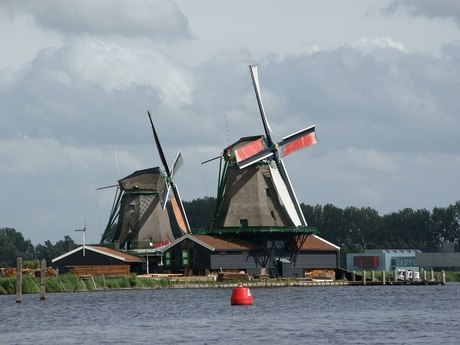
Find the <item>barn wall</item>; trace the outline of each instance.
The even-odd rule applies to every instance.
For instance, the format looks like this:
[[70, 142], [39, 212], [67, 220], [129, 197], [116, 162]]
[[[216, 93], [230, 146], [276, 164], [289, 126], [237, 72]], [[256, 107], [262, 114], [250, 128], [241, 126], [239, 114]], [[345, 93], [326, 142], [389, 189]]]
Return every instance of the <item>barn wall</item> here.
[[235, 252], [214, 252], [210, 255], [211, 263], [211, 270], [228, 269], [233, 269], [244, 270], [249, 274], [260, 273], [261, 267], [257, 265], [253, 257], [249, 252], [245, 251], [242, 252], [239, 251]]
[[299, 268], [337, 268], [338, 252], [334, 251], [326, 251], [322, 252], [300, 252], [295, 263], [292, 267]]

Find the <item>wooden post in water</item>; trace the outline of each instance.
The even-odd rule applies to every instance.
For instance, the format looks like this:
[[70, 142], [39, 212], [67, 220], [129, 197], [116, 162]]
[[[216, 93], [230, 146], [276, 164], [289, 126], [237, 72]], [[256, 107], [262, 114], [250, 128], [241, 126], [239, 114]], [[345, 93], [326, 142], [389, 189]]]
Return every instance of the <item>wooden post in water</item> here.
[[366, 285], [366, 271], [362, 271], [362, 279], [363, 285]]
[[356, 281], [356, 272], [354, 271], [352, 271], [352, 280], [353, 282]]
[[396, 282], [397, 280], [397, 272], [395, 269], [393, 272], [393, 281]]
[[46, 261], [47, 260], [43, 259], [41, 261], [41, 283], [40, 298], [41, 300], [45, 300], [46, 286]]
[[433, 281], [434, 281], [434, 272], [432, 269], [430, 272], [430, 280]]
[[426, 270], [426, 268], [425, 270], [424, 268], [422, 278], [425, 283], [427, 279]]
[[16, 283], [16, 301], [17, 303], [21, 303], [22, 301], [22, 258], [17, 258], [17, 264]]
[[446, 281], [445, 275], [445, 271], [443, 269], [441, 273], [442, 277], [442, 285], [445, 285]]
[[385, 274], [385, 270], [382, 270], [382, 285], [385, 285], [386, 279]]
[[371, 271], [371, 281], [374, 282], [375, 280], [375, 272], [373, 271]]

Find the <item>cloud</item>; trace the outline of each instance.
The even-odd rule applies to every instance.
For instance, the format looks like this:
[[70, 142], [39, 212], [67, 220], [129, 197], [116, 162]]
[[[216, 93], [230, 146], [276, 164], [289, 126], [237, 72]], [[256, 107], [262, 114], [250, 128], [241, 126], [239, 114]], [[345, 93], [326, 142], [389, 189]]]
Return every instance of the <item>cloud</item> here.
[[187, 40], [192, 38], [188, 25], [187, 19], [174, 2], [166, 0], [141, 0], [137, 1], [129, 0], [102, 0], [96, 1], [86, 0], [66, 2], [57, 0], [29, 1], [22, 1], [7, 1], [0, 5], [7, 12], [11, 18], [18, 13], [25, 12], [31, 15], [36, 25], [46, 30], [54, 30], [67, 35], [89, 34], [101, 36], [145, 37], [169, 41]]
[[383, 11], [389, 14], [395, 14], [399, 12], [403, 12], [415, 17], [421, 16], [429, 18], [449, 18], [454, 20], [460, 28], [460, 3], [456, 0], [430, 1], [432, 0], [393, 0]]

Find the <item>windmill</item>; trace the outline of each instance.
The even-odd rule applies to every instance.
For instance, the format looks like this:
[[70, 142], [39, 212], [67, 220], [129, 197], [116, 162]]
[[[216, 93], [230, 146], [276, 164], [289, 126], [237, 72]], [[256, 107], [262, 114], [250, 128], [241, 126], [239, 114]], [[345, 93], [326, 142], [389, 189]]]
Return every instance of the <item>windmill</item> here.
[[[266, 116], [262, 101], [258, 76], [258, 65], [250, 65], [249, 67], [265, 134], [243, 138], [223, 150], [219, 175], [218, 191], [215, 215], [210, 233], [231, 235], [240, 238], [259, 233], [258, 238], [252, 240], [267, 247], [267, 252], [256, 258], [264, 268], [271, 253], [279, 244], [281, 251], [290, 248], [299, 249], [308, 235], [316, 232], [315, 228], [308, 228], [282, 158], [294, 152], [317, 143], [315, 131], [315, 126], [308, 127], [283, 138], [280, 142], [274, 142], [272, 138], [272, 132]], [[295, 259], [295, 251], [291, 251], [291, 259]], [[274, 236], [263, 235], [270, 233]], [[276, 239], [275, 234], [279, 235]]]
[[[286, 226], [290, 224], [296, 227], [306, 227], [307, 225], [284, 164], [282, 158], [294, 152], [317, 143], [315, 131], [315, 126], [308, 127], [283, 138], [280, 142], [275, 143], [272, 138], [272, 131], [268, 122], [262, 102], [258, 76], [257, 64], [249, 66], [260, 113], [265, 131], [265, 135], [243, 138], [225, 149], [223, 156], [227, 165], [224, 170], [225, 182], [221, 177], [220, 182], [215, 225], [221, 227], [235, 225], [235, 219], [231, 219], [229, 223], [225, 218], [235, 213], [241, 216], [262, 213], [261, 205], [275, 208], [268, 213], [269, 217], [264, 217], [256, 221], [252, 226]], [[280, 204], [277, 199], [281, 201], [290, 220], [285, 219], [280, 212]], [[241, 202], [247, 197], [257, 204], [250, 205], [246, 203], [242, 208]], [[238, 208], [234, 211], [228, 208], [233, 206]], [[232, 198], [237, 198], [237, 203], [233, 202]], [[263, 195], [270, 200], [264, 201]], [[259, 191], [257, 196], [252, 192]], [[280, 221], [276, 217], [278, 212]], [[261, 192], [262, 187], [266, 190]]]
[[[180, 151], [176, 157], [173, 166], [169, 169], [149, 111], [148, 114], [160, 157], [165, 168], [165, 173], [158, 167], [139, 170], [119, 180], [117, 186], [117, 190], [108, 223], [101, 239], [101, 244], [118, 242], [121, 247], [127, 249], [137, 249], [154, 247], [164, 245], [185, 233], [190, 233], [190, 227], [182, 204], [177, 186], [173, 182], [174, 175], [184, 163]], [[171, 202], [173, 211], [181, 233], [175, 234], [171, 227], [169, 215], [165, 209], [168, 198]], [[115, 186], [108, 186], [99, 189], [111, 188]], [[118, 218], [118, 224], [115, 223]]]

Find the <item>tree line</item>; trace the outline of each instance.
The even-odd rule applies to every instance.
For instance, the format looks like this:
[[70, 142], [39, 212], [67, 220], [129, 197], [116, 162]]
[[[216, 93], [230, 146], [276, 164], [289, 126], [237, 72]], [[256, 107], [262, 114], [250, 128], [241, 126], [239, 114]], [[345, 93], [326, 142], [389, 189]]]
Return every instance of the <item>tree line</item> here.
[[65, 253], [65, 241], [68, 240], [73, 241], [69, 236], [65, 236], [63, 240], [57, 241], [54, 245], [48, 239], [42, 244], [33, 245], [30, 239], [24, 239], [22, 233], [17, 231], [13, 228], [0, 228], [0, 267], [16, 267], [17, 258], [21, 257], [25, 261], [33, 261], [45, 259], [48, 266], [51, 265], [52, 259]]
[[[408, 208], [380, 216], [377, 211], [369, 207], [347, 207], [342, 209], [331, 204], [314, 206], [301, 204], [301, 208], [309, 226], [317, 228], [319, 236], [341, 248], [341, 262], [344, 267], [346, 253], [362, 252], [366, 249], [419, 249], [423, 251], [435, 251], [445, 242], [456, 242], [460, 237], [460, 201], [445, 207], [435, 207], [430, 211], [426, 209], [419, 209], [415, 210]], [[25, 260], [37, 260], [46, 259], [49, 266], [52, 259], [65, 253], [65, 242], [72, 239], [68, 236], [54, 244], [47, 240], [43, 244], [33, 245], [29, 239], [25, 239], [21, 233], [12, 228], [0, 228], [0, 267], [16, 266], [16, 257], [21, 257]], [[208, 228], [214, 214], [216, 199], [212, 197], [183, 202], [191, 228], [196, 229]]]

